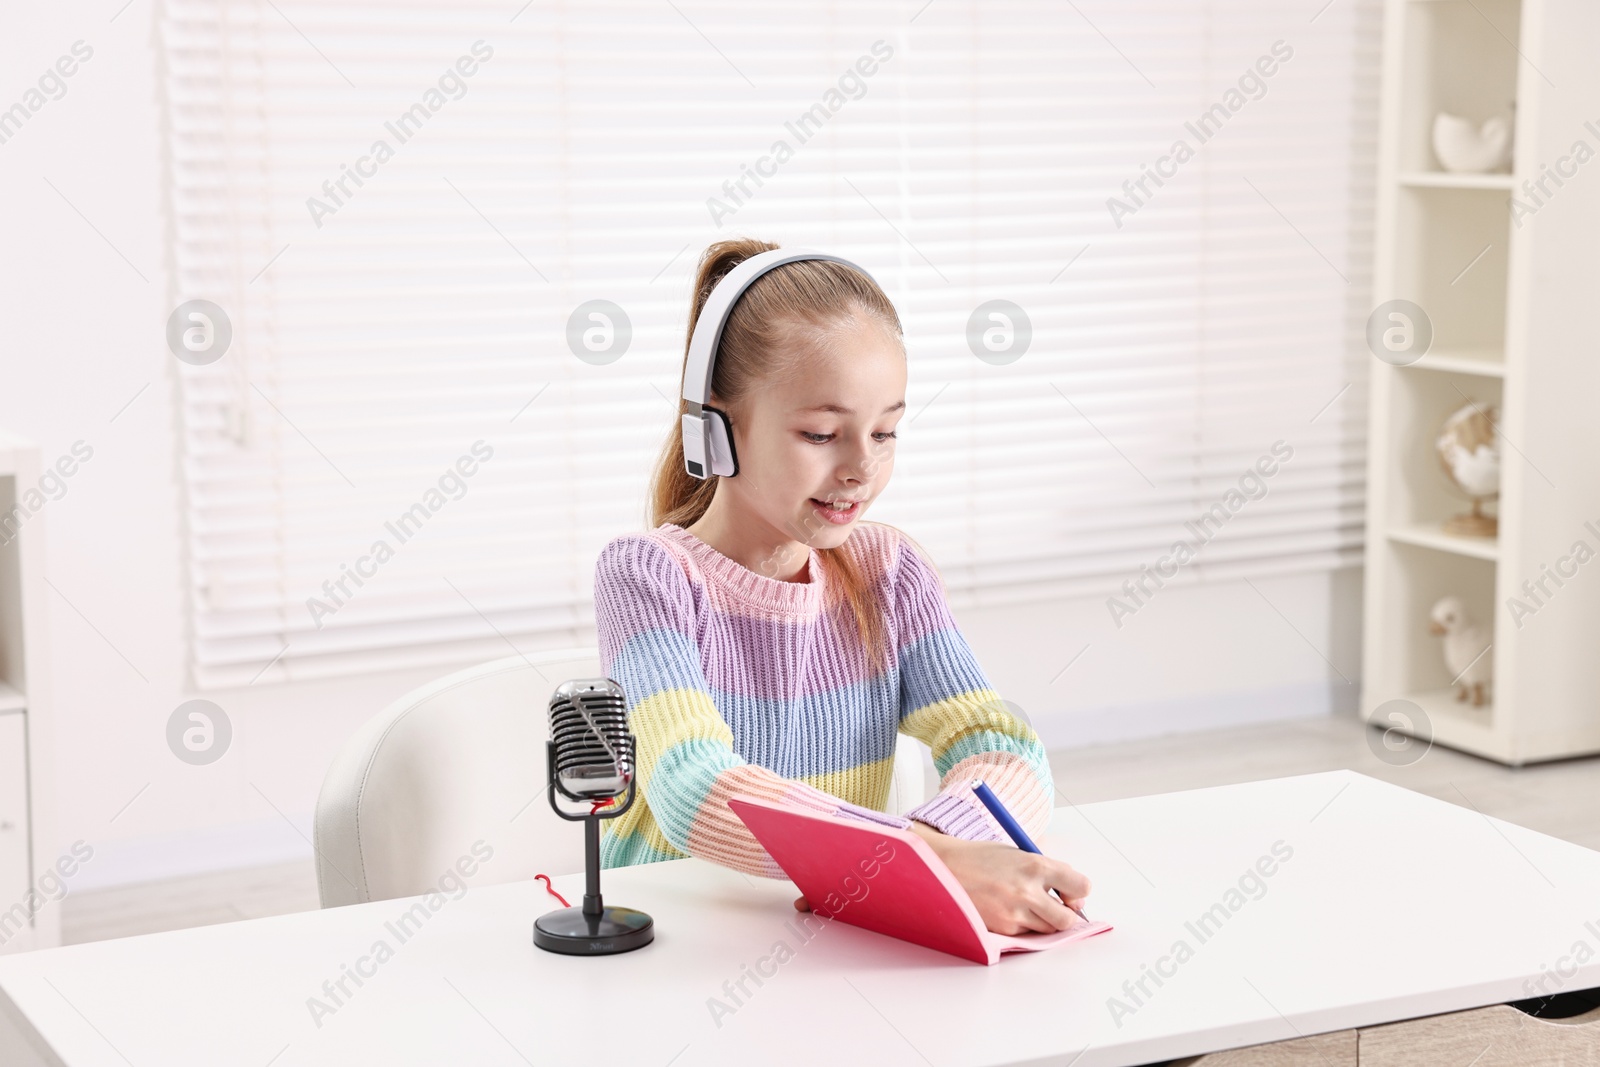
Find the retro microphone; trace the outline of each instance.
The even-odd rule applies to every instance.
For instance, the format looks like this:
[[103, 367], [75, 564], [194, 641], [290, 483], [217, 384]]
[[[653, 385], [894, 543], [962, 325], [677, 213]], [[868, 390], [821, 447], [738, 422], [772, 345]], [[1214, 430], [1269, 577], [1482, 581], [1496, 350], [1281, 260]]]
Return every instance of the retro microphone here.
[[[586, 890], [581, 906], [549, 912], [535, 919], [533, 942], [544, 950], [571, 955], [600, 955], [624, 952], [643, 947], [653, 941], [653, 920], [648, 914], [629, 908], [603, 905], [600, 889], [600, 820], [625, 814], [635, 799], [637, 786], [634, 761], [635, 739], [627, 730], [627, 708], [623, 688], [609, 677], [569, 680], [555, 689], [549, 707], [551, 738], [546, 744], [551, 808], [564, 820], [585, 822]], [[626, 800], [603, 809], [568, 813], [557, 802], [556, 793], [593, 810], [595, 802], [625, 796]]]

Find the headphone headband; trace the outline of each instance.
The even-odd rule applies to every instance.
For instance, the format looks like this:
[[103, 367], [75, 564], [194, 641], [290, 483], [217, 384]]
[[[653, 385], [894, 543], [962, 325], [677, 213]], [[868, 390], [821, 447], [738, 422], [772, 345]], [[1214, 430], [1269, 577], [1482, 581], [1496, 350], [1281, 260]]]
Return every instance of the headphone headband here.
[[806, 260], [832, 261], [848, 266], [871, 278], [870, 274], [852, 261], [832, 254], [803, 249], [776, 249], [762, 252], [739, 263], [717, 282], [706, 300], [695, 323], [687, 353], [682, 395], [689, 409], [682, 416], [685, 468], [691, 476], [703, 479], [712, 474], [730, 476], [738, 472], [737, 458], [733, 451], [732, 434], [725, 413], [709, 406], [715, 356], [727, 321], [739, 299], [754, 282], [770, 270], [789, 263]]
[[691, 412], [709, 402], [715, 355], [728, 318], [741, 296], [760, 277], [776, 267], [802, 260], [821, 260], [842, 263], [872, 277], [856, 264], [840, 256], [804, 249], [776, 249], [760, 253], [741, 262], [719, 280], [707, 298], [694, 327], [687, 356], [682, 398], [691, 402]]

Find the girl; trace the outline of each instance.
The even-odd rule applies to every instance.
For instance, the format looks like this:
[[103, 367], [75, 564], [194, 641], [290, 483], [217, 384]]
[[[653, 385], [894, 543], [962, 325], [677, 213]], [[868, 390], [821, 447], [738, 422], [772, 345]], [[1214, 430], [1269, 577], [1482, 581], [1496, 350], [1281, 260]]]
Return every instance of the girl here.
[[[760, 276], [732, 308], [715, 357], [710, 402], [729, 416], [739, 468], [735, 476], [696, 479], [686, 473], [679, 420], [675, 420], [653, 481], [651, 531], [615, 537], [600, 552], [595, 573], [595, 606], [603, 671], [624, 688], [636, 741], [639, 793], [627, 814], [607, 822], [601, 857], [605, 867], [696, 856], [763, 877], [785, 876], [725, 802], [738, 792], [824, 812], [891, 822], [923, 837], [965, 887], [989, 929], [1005, 934], [1064, 929], [1083, 921], [1047, 890], [1074, 904], [1088, 895], [1089, 881], [1064, 862], [1017, 849], [971, 791], [973, 779], [985, 780], [1032, 836], [1044, 830], [1052, 807], [1053, 779], [1041, 742], [1030, 726], [1011, 714], [988, 683], [948, 610], [938, 573], [910, 539], [892, 526], [862, 520], [891, 477], [896, 426], [905, 409], [906, 359], [897, 312], [881, 289], [861, 271], [830, 260], [785, 263]], [[940, 793], [901, 817], [885, 815], [897, 731], [929, 744], [942, 779]], [[690, 334], [714, 285], [739, 263], [776, 245], [746, 239], [714, 242], [701, 258], [692, 300]]]

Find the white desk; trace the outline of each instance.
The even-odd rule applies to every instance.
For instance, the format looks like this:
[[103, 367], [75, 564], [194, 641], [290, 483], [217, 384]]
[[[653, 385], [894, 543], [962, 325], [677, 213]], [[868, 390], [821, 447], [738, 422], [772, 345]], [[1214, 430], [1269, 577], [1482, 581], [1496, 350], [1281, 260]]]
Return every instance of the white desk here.
[[[415, 898], [52, 949], [0, 959], [0, 1064], [129, 1067], [468, 1064], [485, 1066], [598, 1062], [666, 1064], [1022, 1064], [1127, 1065], [1504, 1002], [1530, 996], [1524, 984], [1583, 942], [1600, 947], [1600, 853], [1346, 770], [1058, 809], [1045, 846], [1093, 879], [1086, 911], [1117, 926], [1089, 941], [984, 967], [835, 923], [802, 943], [790, 928], [792, 888], [690, 860], [605, 872], [606, 900], [651, 912], [658, 926], [656, 943], [638, 952], [594, 960], [548, 955], [531, 945], [531, 920], [554, 903], [536, 882], [481, 887], [443, 905], [318, 1027], [306, 1002], [379, 940], [398, 943], [387, 927]], [[707, 1002], [782, 939], [798, 950], [718, 1027]], [[1171, 976], [1117, 1026], [1107, 1004], [1182, 939], [1194, 953], [1163, 966]], [[1226, 897], [1279, 839], [1292, 850], [1255, 896]], [[1204, 942], [1186, 926], [1216, 904], [1239, 904]], [[1559, 983], [1564, 991], [1600, 986], [1600, 956]], [[555, 880], [570, 900], [581, 896], [581, 875]]]

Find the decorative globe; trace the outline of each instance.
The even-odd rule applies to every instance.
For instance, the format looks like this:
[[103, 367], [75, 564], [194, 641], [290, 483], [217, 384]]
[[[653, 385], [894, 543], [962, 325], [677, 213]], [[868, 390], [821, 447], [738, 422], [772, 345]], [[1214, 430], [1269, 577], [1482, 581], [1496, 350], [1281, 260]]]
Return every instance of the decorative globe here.
[[1452, 517], [1443, 524], [1444, 532], [1467, 536], [1494, 537], [1497, 533], [1497, 518], [1482, 512], [1483, 501], [1498, 497], [1500, 486], [1500, 468], [1501, 454], [1496, 434], [1498, 411], [1494, 405], [1481, 405], [1469, 400], [1467, 404], [1449, 415], [1441, 425], [1435, 439], [1435, 448], [1445, 475], [1454, 488], [1472, 501], [1472, 512]]

